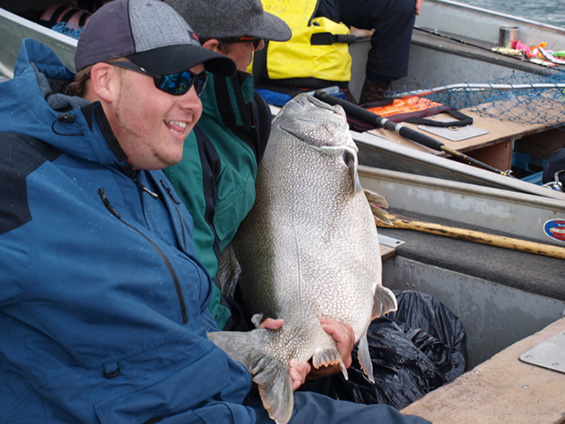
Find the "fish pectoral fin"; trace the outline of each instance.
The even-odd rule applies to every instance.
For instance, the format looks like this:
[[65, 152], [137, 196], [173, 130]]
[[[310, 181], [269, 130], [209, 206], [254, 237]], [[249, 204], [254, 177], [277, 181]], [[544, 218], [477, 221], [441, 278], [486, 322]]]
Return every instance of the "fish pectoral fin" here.
[[367, 336], [367, 332], [365, 332], [359, 341], [358, 348], [358, 359], [360, 366], [368, 380], [372, 383], [375, 383], [373, 375], [373, 368], [369, 350]]
[[358, 161], [357, 150], [358, 149], [354, 148], [344, 147], [343, 158], [344, 162], [348, 168], [350, 174], [354, 185], [354, 191], [358, 192], [362, 190], [358, 173]]
[[377, 193], [367, 189], [363, 189], [365, 195], [370, 204], [374, 204], [383, 208], [388, 208], [389, 206], [387, 201], [385, 197]]
[[397, 301], [395, 296], [392, 291], [385, 287], [379, 284], [376, 288], [374, 295], [374, 301], [372, 315], [372, 319], [378, 318], [384, 315], [389, 312], [396, 311], [397, 309]]
[[251, 317], [251, 321], [255, 328], [259, 328], [264, 319], [264, 315], [260, 313], [256, 313], [258, 314], [255, 314]]
[[285, 363], [267, 351], [272, 337], [276, 337], [276, 331], [264, 329], [256, 329], [248, 332], [222, 331], [208, 333], [208, 338], [215, 344], [222, 349], [232, 358], [244, 364], [251, 374], [254, 381], [258, 387], [263, 406], [269, 414], [270, 418], [281, 424], [285, 424], [290, 420], [294, 407], [293, 382], [289, 372], [289, 364]]
[[235, 293], [242, 270], [238, 260], [231, 244], [224, 249], [224, 250], [220, 256], [218, 262], [218, 268], [216, 276], [214, 280], [215, 284], [219, 287], [222, 294], [229, 299], [235, 299]]
[[373, 218], [377, 221], [379, 221], [387, 225], [391, 226], [394, 224], [393, 223], [390, 218], [391, 215], [386, 212], [383, 208], [372, 203], [370, 203], [371, 211], [373, 215]]

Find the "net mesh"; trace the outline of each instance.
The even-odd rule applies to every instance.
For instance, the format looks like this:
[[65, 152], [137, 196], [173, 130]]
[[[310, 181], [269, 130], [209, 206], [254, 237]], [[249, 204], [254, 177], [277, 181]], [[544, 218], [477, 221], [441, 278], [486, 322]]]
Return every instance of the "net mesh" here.
[[[458, 110], [467, 108], [481, 116], [517, 122], [535, 124], [550, 124], [565, 131], [565, 70], [548, 76], [525, 74], [478, 84], [472, 83], [455, 84], [426, 90], [417, 90], [426, 98]], [[404, 96], [409, 93], [392, 93], [392, 97]], [[422, 93], [435, 91], [429, 94]]]

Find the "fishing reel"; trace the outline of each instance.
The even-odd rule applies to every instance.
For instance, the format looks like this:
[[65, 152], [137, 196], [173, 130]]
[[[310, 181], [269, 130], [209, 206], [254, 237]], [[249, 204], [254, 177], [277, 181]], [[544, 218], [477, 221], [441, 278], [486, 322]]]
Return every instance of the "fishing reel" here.
[[559, 171], [554, 173], [554, 181], [543, 184], [544, 187], [547, 187], [551, 189], [556, 191], [565, 192], [563, 185], [563, 184], [560, 179], [561, 174], [565, 175], [565, 169], [563, 169]]

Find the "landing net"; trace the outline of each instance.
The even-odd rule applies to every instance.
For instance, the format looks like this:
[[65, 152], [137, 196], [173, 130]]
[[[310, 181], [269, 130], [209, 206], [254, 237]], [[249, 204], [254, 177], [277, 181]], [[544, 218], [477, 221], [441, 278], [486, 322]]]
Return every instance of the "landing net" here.
[[526, 75], [518, 75], [485, 83], [461, 83], [402, 93], [392, 93], [390, 97], [404, 97], [410, 95], [422, 96], [433, 101], [441, 103], [453, 109], [468, 109], [485, 117], [530, 124], [551, 124], [565, 130], [565, 71], [550, 76]]

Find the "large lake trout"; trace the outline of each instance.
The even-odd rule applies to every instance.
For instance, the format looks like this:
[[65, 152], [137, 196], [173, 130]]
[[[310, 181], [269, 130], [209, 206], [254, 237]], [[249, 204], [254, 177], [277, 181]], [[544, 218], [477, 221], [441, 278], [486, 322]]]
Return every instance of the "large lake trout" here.
[[270, 140], [258, 171], [256, 202], [221, 261], [221, 268], [237, 268], [240, 273], [239, 286], [248, 312], [259, 316], [284, 319], [284, 324], [280, 330], [255, 329], [249, 332], [217, 332], [208, 334], [211, 340], [248, 368], [258, 386], [262, 401], [271, 418], [280, 423], [289, 422], [294, 405], [289, 360], [307, 361], [311, 359], [314, 367], [339, 364], [347, 377], [347, 373], [333, 338], [324, 331], [318, 318], [327, 317], [352, 325], [359, 347], [359, 361], [369, 380], [373, 380], [366, 333], [371, 320], [397, 308], [393, 293], [381, 285], [382, 267], [376, 225], [370, 203], [386, 203], [378, 194], [364, 192], [360, 186], [357, 171], [357, 148], [350, 135], [343, 110], [340, 106], [331, 106], [309, 95], [299, 95], [286, 104], [274, 120]]

